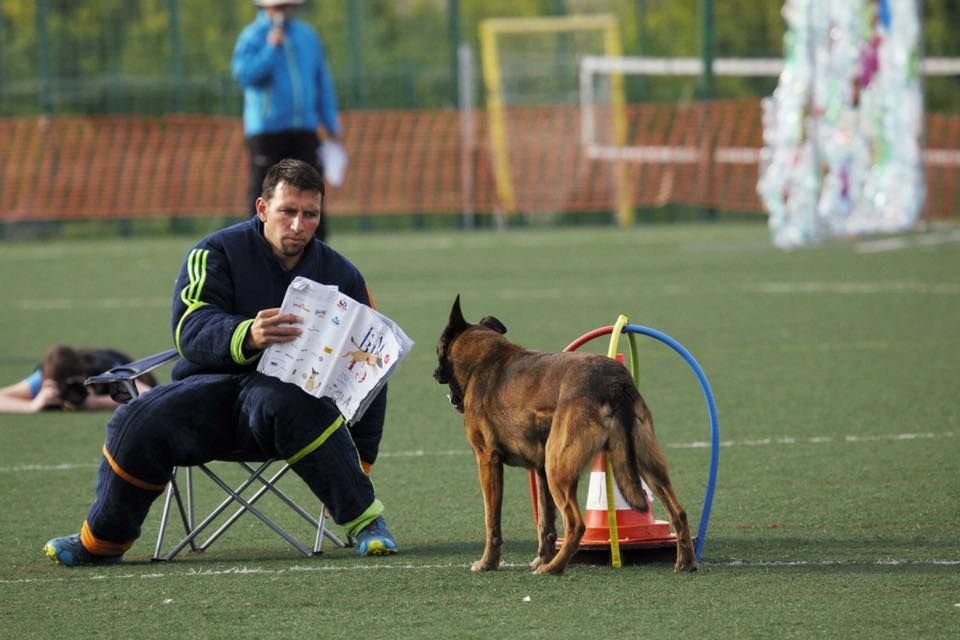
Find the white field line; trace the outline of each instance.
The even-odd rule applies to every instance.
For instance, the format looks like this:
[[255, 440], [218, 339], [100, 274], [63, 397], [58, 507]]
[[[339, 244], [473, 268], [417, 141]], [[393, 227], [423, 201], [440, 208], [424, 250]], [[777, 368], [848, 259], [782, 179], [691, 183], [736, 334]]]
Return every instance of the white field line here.
[[743, 289], [748, 292], [771, 294], [798, 294], [802, 293], [817, 294], [923, 294], [956, 295], [960, 294], [960, 282], [953, 282], [931, 283], [915, 281], [890, 281], [886, 282], [768, 282], [745, 285]]
[[[85, 569], [61, 569], [66, 575], [58, 577], [0, 579], [0, 583], [13, 585], [115, 580], [139, 580], [230, 577], [235, 576], [270, 576], [323, 572], [329, 573], [396, 571], [427, 571], [457, 569], [468, 573], [470, 564], [446, 563], [417, 565], [412, 563], [370, 564], [355, 563], [347, 565], [332, 565], [318, 564], [309, 566], [299, 565], [282, 568], [267, 568], [252, 566], [233, 567], [224, 569], [195, 569], [115, 574], [98, 572]], [[960, 566], [960, 559], [892, 559], [886, 558], [874, 560], [822, 560], [814, 561], [792, 560], [729, 560], [713, 562], [706, 560], [701, 562], [702, 567], [758, 568], [836, 567], [913, 567], [917, 566], [952, 567]], [[529, 566], [525, 563], [501, 563], [501, 569], [528, 570]], [[163, 604], [172, 604], [177, 599], [164, 599]]]
[[960, 242], [960, 230], [955, 229], [945, 233], [932, 233], [913, 236], [885, 238], [858, 242], [855, 246], [855, 251], [859, 253], [873, 253], [898, 250], [912, 247], [929, 246]]
[[[786, 436], [739, 440], [722, 440], [719, 444], [720, 448], [773, 446], [814, 445], [843, 443], [852, 444], [875, 442], [900, 442], [922, 440], [951, 439], [956, 436], [952, 431], [938, 433], [930, 432], [910, 433], [796, 437]], [[29, 464], [0, 467], [0, 473], [45, 472], [96, 468], [98, 463], [59, 463], [57, 464]], [[385, 451], [380, 453], [380, 458], [417, 458], [463, 456], [473, 456], [472, 450], [467, 448], [431, 451], [421, 449], [402, 451]], [[699, 449], [712, 447], [710, 441], [666, 442], [664, 447], [676, 449]]]
[[105, 309], [150, 308], [169, 308], [171, 304], [171, 297], [127, 297], [123, 298], [87, 298], [81, 299], [59, 298], [31, 299], [22, 299], [15, 302], [16, 308], [21, 311], [37, 311], [83, 309]]

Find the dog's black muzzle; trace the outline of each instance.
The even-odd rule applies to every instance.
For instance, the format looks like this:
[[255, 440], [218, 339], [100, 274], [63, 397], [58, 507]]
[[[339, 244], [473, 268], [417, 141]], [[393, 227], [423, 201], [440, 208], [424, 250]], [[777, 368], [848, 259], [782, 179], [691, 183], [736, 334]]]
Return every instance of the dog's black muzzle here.
[[441, 358], [437, 367], [433, 373], [433, 379], [440, 384], [448, 384], [452, 377], [452, 373], [449, 361], [445, 358]]

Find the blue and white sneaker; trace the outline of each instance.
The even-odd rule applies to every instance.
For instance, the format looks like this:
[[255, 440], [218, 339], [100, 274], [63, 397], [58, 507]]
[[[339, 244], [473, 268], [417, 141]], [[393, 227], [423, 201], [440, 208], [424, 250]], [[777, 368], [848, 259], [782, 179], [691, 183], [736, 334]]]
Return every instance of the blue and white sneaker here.
[[397, 552], [397, 544], [382, 517], [378, 517], [356, 534], [356, 551], [359, 556], [375, 556], [390, 555]]
[[99, 556], [92, 554], [83, 547], [79, 533], [66, 536], [55, 538], [47, 542], [43, 549], [46, 556], [56, 563], [66, 566], [95, 565], [108, 565], [117, 564], [122, 560], [122, 556]]

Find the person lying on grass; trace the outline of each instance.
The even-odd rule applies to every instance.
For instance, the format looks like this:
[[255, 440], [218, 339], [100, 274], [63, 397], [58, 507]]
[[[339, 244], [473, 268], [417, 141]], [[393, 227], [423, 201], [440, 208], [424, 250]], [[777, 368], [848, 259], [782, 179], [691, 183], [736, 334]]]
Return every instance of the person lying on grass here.
[[[49, 349], [40, 363], [28, 377], [0, 389], [0, 413], [33, 413], [46, 410], [102, 411], [115, 409], [118, 405], [110, 396], [108, 385], [93, 385], [88, 388], [83, 383], [88, 377], [102, 373], [110, 369], [134, 361], [130, 356], [118, 350], [106, 348], [83, 348], [57, 344]], [[138, 390], [142, 393], [156, 386], [158, 381], [150, 374], [146, 374], [137, 379]]]

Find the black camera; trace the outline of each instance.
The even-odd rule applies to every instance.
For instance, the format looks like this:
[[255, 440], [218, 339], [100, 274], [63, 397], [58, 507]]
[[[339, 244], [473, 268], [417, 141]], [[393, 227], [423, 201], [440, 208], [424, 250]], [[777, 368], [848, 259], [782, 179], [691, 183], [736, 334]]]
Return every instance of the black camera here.
[[88, 389], [84, 384], [84, 377], [74, 376], [59, 382], [59, 387], [60, 397], [63, 403], [75, 406], [80, 406], [86, 399], [89, 393]]

